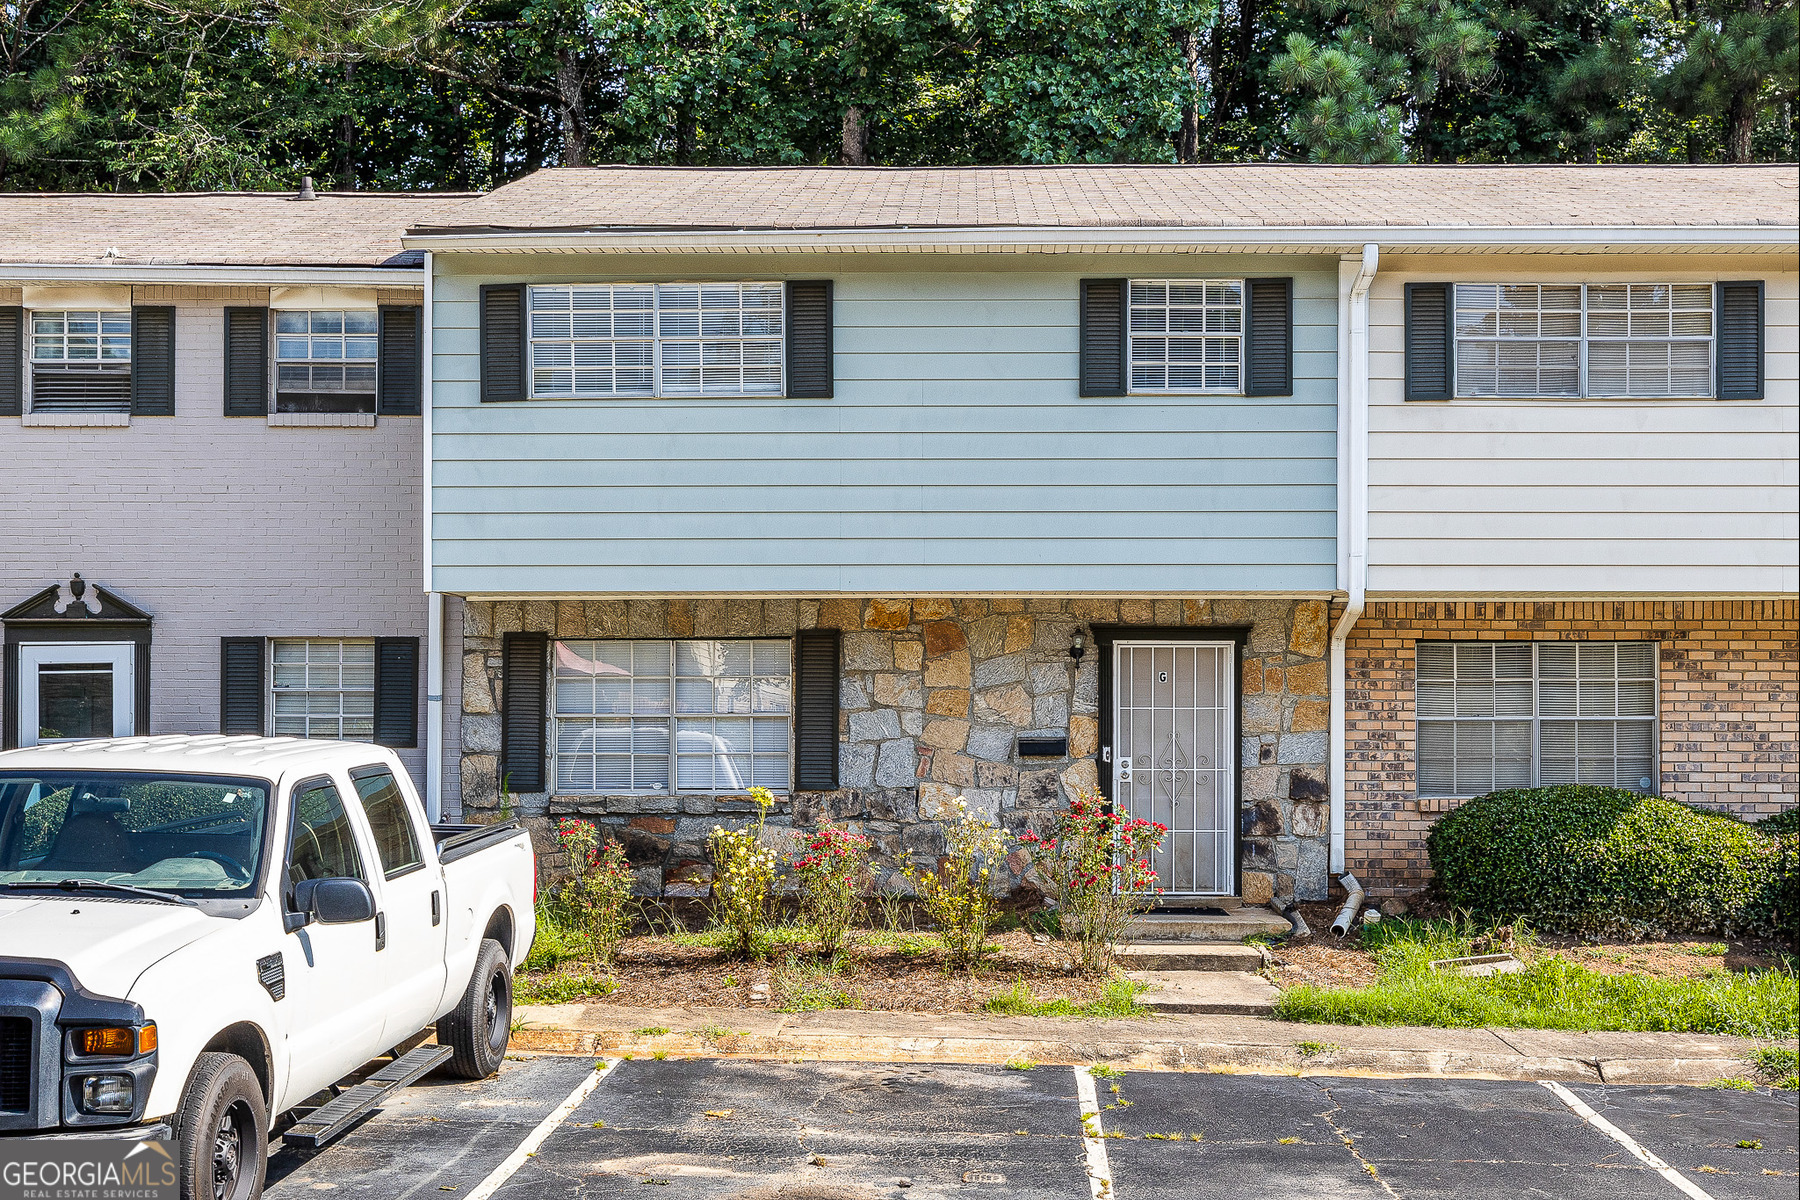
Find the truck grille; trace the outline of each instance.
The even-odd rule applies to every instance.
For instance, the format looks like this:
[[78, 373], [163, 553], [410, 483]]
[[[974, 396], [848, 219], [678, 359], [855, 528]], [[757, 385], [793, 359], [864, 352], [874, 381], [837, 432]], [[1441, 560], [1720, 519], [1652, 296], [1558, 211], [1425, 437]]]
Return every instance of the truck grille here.
[[23, 1017], [0, 1017], [0, 1111], [27, 1112], [31, 1110], [33, 1029], [31, 1020]]

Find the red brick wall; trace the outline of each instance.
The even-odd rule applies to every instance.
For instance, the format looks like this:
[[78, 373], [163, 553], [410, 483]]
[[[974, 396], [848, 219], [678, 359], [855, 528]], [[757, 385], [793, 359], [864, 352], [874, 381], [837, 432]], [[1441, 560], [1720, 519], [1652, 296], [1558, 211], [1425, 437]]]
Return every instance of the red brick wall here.
[[1413, 689], [1414, 645], [1417, 640], [1645, 640], [1659, 642], [1661, 794], [1754, 818], [1794, 806], [1800, 789], [1800, 682], [1796, 648], [1800, 608], [1795, 601], [1508, 601], [1413, 601], [1370, 604], [1347, 644], [1346, 864], [1372, 893], [1386, 894], [1418, 888], [1430, 877], [1424, 842], [1431, 825], [1452, 802], [1415, 799]]

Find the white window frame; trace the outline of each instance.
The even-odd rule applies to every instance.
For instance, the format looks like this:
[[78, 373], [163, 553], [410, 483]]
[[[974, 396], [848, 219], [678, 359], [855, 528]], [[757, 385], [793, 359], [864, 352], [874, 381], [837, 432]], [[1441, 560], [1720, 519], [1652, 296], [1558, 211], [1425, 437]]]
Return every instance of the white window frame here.
[[[267, 710], [266, 723], [271, 736], [314, 737], [311, 720], [315, 717], [337, 721], [339, 732], [333, 736], [341, 740], [374, 743], [376, 675], [375, 637], [272, 637], [267, 640], [266, 682]], [[306, 667], [314, 666], [313, 647], [336, 647], [339, 682], [337, 687], [312, 687], [309, 669], [307, 686], [283, 685], [278, 678], [279, 668], [296, 665], [280, 661], [281, 647], [304, 645], [307, 649]], [[351, 645], [368, 647], [369, 686], [348, 688], [342, 685], [343, 653], [345, 647]], [[299, 714], [277, 713], [280, 698], [298, 695], [309, 697], [335, 694], [338, 698], [335, 713], [314, 713], [309, 710]], [[368, 695], [369, 736], [347, 736], [341, 731], [345, 720], [364, 720], [364, 713], [347, 711], [344, 702], [346, 695]], [[297, 734], [277, 730], [277, 718], [298, 716], [305, 722], [306, 732]], [[322, 657], [316, 661], [319, 666], [327, 665]]]
[[[763, 783], [774, 795], [789, 795], [794, 790], [794, 640], [780, 637], [697, 637], [689, 638], [561, 638], [552, 640], [548, 665], [551, 790], [556, 795], [740, 795], [756, 782], [756, 761], [780, 757], [785, 767], [785, 784]], [[565, 645], [631, 647], [641, 644], [656, 644], [667, 648], [667, 675], [638, 674], [634, 668], [628, 680], [666, 681], [668, 685], [667, 712], [636, 712], [635, 697], [630, 711], [593, 711], [563, 710], [560, 680], [578, 684], [581, 676], [558, 675], [559, 648]], [[602, 720], [621, 722], [629, 730], [637, 724], [667, 723], [667, 786], [636, 786], [635, 765], [640, 756], [655, 762], [655, 757], [636, 751], [634, 736], [626, 758], [634, 773], [632, 788], [602, 788], [597, 782], [590, 788], [562, 785], [564, 758], [599, 760], [598, 752], [577, 753], [561, 749], [564, 724], [576, 735], [597, 728]], [[683, 787], [681, 781], [680, 723], [710, 721], [739, 718], [751, 723], [750, 777], [737, 787]], [[720, 677], [678, 672], [678, 645], [729, 643], [750, 646], [752, 674], [725, 678], [747, 682], [752, 696], [751, 708], [740, 711], [682, 712], [679, 698], [680, 680]], [[754, 694], [756, 680], [786, 679], [786, 711], [755, 711]], [[755, 672], [754, 666], [756, 643], [781, 644], [785, 649], [786, 675]], [[756, 723], [780, 721], [785, 727], [779, 752], [756, 749]], [[711, 751], [715, 775], [719, 751]]]
[[[718, 399], [779, 397], [786, 393], [785, 368], [788, 328], [785, 282], [765, 279], [715, 279], [694, 281], [609, 281], [592, 283], [560, 282], [527, 285], [525, 299], [526, 370], [529, 399], [613, 400], [617, 399], [672, 398]], [[534, 295], [540, 290], [569, 288], [648, 289], [651, 294], [651, 329], [648, 337], [569, 338], [533, 336]], [[574, 390], [538, 390], [535, 347], [540, 343], [574, 345], [580, 342], [648, 342], [651, 352], [649, 390], [589, 392]], [[741, 289], [748, 287], [773, 290], [777, 298], [778, 330], [775, 334], [696, 335], [664, 333], [662, 297], [665, 291], [729, 286]], [[769, 389], [722, 391], [671, 388], [665, 385], [665, 345], [717, 343], [775, 342], [775, 384]]]
[[[274, 411], [281, 411], [280, 399], [282, 395], [339, 397], [367, 402], [354, 411], [374, 412], [379, 381], [379, 309], [372, 307], [356, 307], [307, 309], [276, 309], [270, 314], [272, 325], [269, 336], [273, 337], [275, 348], [272, 365], [271, 399]], [[317, 389], [311, 386], [311, 370], [316, 366], [347, 368], [352, 365], [367, 366], [372, 375], [368, 388]], [[375, 318], [375, 328], [368, 334], [349, 334], [340, 327], [340, 333], [314, 335], [309, 330], [314, 313], [335, 313], [346, 319], [350, 313], [365, 313]], [[295, 313], [305, 313], [308, 319], [309, 331], [305, 336], [310, 354], [305, 358], [288, 358], [281, 353], [282, 334], [280, 326], [283, 317]], [[336, 359], [311, 357], [311, 342], [316, 338], [327, 339], [334, 337], [347, 351], [349, 337], [367, 338], [376, 353], [365, 359], [345, 356]], [[281, 382], [281, 367], [303, 365], [308, 368], [309, 386], [301, 389], [283, 389]], [[289, 339], [302, 335], [288, 334]]]
[[[1630, 289], [1651, 287], [1680, 288], [1705, 288], [1710, 295], [1716, 295], [1716, 285], [1708, 281], [1637, 280], [1588, 283], [1558, 283], [1539, 280], [1464, 280], [1451, 284], [1449, 323], [1451, 340], [1450, 365], [1454, 381], [1451, 394], [1459, 399], [1514, 401], [1569, 401], [1573, 400], [1632, 401], [1713, 399], [1718, 389], [1718, 337], [1716, 300], [1705, 309], [1669, 310], [1707, 313], [1709, 332], [1705, 335], [1681, 334], [1626, 336], [1595, 335], [1591, 330], [1591, 289], [1626, 288], [1628, 307]], [[1538, 341], [1575, 341], [1578, 384], [1575, 394], [1542, 392], [1509, 394], [1476, 394], [1465, 391], [1460, 363], [1462, 343], [1497, 341], [1503, 346], [1507, 339], [1485, 334], [1464, 335], [1458, 330], [1459, 290], [1465, 287], [1493, 287], [1501, 289], [1511, 286], [1578, 288], [1580, 294], [1579, 337], [1519, 338], [1519, 342]], [[1590, 351], [1595, 344], [1675, 344], [1701, 341], [1707, 344], [1707, 386], [1698, 393], [1635, 394], [1594, 391], [1590, 383]]]
[[[1128, 394], [1157, 395], [1244, 395], [1246, 383], [1246, 345], [1249, 321], [1248, 284], [1245, 278], [1136, 278], [1125, 281], [1125, 366]], [[1235, 338], [1237, 346], [1236, 368], [1237, 386], [1199, 387], [1140, 387], [1134, 382], [1135, 344], [1139, 339], [1167, 338], [1173, 336], [1189, 336], [1201, 339], [1223, 337]], [[1167, 287], [1174, 285], [1193, 287], [1228, 286], [1237, 288], [1238, 329], [1234, 333], [1227, 331], [1148, 331], [1139, 335], [1132, 326], [1133, 301], [1133, 289], [1142, 285]], [[1203, 301], [1200, 311], [1227, 310], [1230, 305], [1214, 305]], [[1165, 355], [1161, 361], [1166, 378], [1170, 359]], [[1173, 306], [1166, 302], [1160, 306], [1166, 312]], [[1213, 364], [1202, 361], [1201, 366], [1226, 364]]]
[[[1638, 723], [1647, 727], [1649, 740], [1648, 794], [1656, 794], [1660, 788], [1661, 773], [1660, 736], [1661, 698], [1660, 643], [1639, 638], [1565, 640], [1553, 639], [1455, 639], [1437, 637], [1420, 639], [1414, 646], [1414, 793], [1420, 799], [1465, 799], [1481, 793], [1457, 789], [1443, 792], [1427, 790], [1420, 779], [1419, 729], [1428, 724], [1455, 725], [1492, 725], [1503, 722], [1530, 722], [1530, 787], [1548, 786], [1542, 782], [1542, 736], [1544, 724], [1578, 723], [1584, 720]], [[1441, 643], [1455, 649], [1462, 646], [1529, 646], [1531, 651], [1531, 715], [1421, 717], [1419, 702], [1418, 646]], [[1650, 716], [1621, 716], [1611, 715], [1572, 713], [1545, 713], [1542, 693], [1545, 677], [1541, 658], [1546, 647], [1569, 647], [1578, 659], [1582, 647], [1597, 645], [1616, 647], [1628, 645], [1648, 647], [1650, 659]], [[1580, 675], [1576, 675], [1573, 685], [1579, 695]], [[1619, 677], [1616, 670], [1610, 680], [1616, 688]], [[1570, 682], [1563, 679], [1550, 679], [1551, 684]], [[1638, 677], [1629, 677], [1630, 682], [1646, 682]]]

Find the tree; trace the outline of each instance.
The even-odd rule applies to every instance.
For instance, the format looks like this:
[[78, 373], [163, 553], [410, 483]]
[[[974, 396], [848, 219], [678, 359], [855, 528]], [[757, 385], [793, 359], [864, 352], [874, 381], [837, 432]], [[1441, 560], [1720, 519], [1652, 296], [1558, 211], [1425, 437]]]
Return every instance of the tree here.
[[1800, 39], [1796, 35], [1797, 8], [1793, 0], [1669, 0], [1669, 15], [1681, 33], [1680, 58], [1655, 82], [1654, 93], [1676, 116], [1718, 118], [1722, 124], [1723, 157], [1730, 162], [1752, 162], [1754, 135], [1758, 119], [1782, 107], [1792, 108], [1796, 95], [1796, 74], [1800, 67]]

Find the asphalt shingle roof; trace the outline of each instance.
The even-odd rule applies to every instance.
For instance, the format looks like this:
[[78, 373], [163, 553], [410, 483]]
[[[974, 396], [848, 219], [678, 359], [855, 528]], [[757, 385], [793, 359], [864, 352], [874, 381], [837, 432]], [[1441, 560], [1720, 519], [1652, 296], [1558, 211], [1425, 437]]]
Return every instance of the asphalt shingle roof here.
[[1000, 228], [1244, 227], [1623, 227], [1793, 225], [1800, 216], [1800, 181], [1794, 166], [1557, 166], [1394, 167], [1257, 164], [1253, 165], [936, 168], [719, 168], [607, 167], [542, 170], [478, 198], [443, 208], [412, 227], [420, 234], [450, 230]]
[[[408, 225], [439, 220], [472, 197], [471, 193], [401, 194], [320, 192], [314, 201], [298, 201], [289, 193], [134, 193], [0, 194], [0, 264], [34, 264], [374, 266], [417, 266], [422, 252], [404, 250], [400, 240]], [[119, 257], [103, 258], [109, 247], [119, 250]]]

